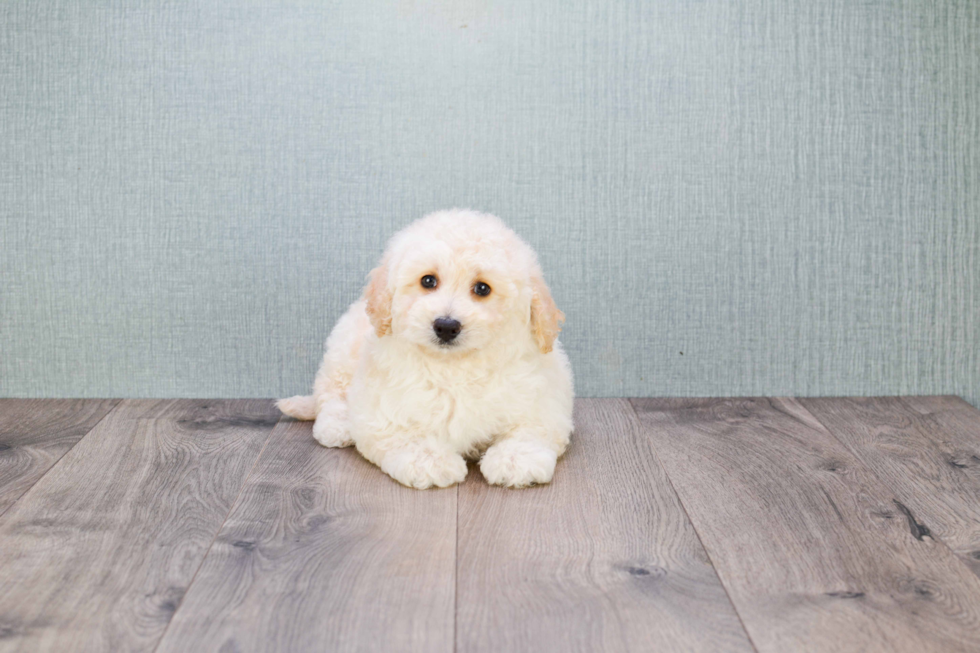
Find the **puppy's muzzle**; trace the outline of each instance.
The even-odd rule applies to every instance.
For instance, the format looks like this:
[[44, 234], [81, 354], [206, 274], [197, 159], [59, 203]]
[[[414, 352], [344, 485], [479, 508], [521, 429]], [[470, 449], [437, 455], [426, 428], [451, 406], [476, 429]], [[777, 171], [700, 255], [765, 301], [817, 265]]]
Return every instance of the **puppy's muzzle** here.
[[451, 342], [457, 337], [461, 330], [462, 326], [458, 320], [446, 317], [441, 317], [434, 320], [433, 325], [433, 329], [436, 335], [442, 343], [447, 344]]

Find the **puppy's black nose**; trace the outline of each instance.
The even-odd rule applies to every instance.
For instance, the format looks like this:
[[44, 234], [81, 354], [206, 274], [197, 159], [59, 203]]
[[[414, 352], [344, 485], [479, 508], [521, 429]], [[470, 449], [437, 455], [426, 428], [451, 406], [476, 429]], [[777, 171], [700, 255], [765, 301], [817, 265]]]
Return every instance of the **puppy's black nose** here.
[[448, 343], [455, 339], [461, 330], [461, 324], [457, 320], [445, 317], [441, 317], [434, 320], [433, 325], [434, 331], [439, 339], [444, 343]]

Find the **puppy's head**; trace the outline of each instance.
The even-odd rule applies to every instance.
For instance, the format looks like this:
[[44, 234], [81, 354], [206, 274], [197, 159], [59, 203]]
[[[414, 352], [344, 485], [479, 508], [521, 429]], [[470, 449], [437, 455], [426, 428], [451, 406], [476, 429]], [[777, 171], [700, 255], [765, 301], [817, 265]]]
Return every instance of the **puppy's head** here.
[[564, 317], [557, 308], [546, 285], [533, 250], [496, 217], [471, 211], [455, 210], [432, 213], [410, 225], [392, 238], [379, 266], [372, 271], [365, 293], [368, 314], [378, 336], [400, 338], [440, 354], [449, 355], [496, 347], [534, 346], [544, 354], [551, 351]]

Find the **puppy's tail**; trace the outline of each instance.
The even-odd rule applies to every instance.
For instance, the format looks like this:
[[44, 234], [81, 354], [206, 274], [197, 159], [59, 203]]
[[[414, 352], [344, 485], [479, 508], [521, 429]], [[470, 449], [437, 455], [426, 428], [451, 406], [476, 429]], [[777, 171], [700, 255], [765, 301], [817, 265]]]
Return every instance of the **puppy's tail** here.
[[316, 417], [316, 404], [313, 396], [302, 396], [298, 395], [293, 397], [278, 400], [276, 405], [279, 410], [286, 415], [299, 420], [314, 420]]

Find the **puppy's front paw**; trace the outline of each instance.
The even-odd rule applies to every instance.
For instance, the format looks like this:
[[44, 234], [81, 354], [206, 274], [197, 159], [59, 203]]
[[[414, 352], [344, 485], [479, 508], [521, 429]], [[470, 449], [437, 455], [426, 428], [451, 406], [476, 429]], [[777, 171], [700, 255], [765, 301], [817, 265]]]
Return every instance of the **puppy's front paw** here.
[[313, 437], [322, 445], [328, 447], [347, 447], [353, 445], [353, 441], [350, 435], [350, 431], [346, 404], [340, 400], [330, 400], [320, 409], [313, 427]]
[[488, 448], [480, 462], [480, 468], [483, 475], [490, 484], [518, 488], [550, 482], [553, 476], [558, 454], [546, 446], [533, 442], [512, 439], [502, 441]]
[[420, 445], [395, 449], [386, 453], [380, 466], [383, 471], [401, 484], [418, 489], [426, 489], [432, 487], [447, 487], [463, 481], [467, 473], [467, 465], [462, 456], [426, 445]]
[[326, 420], [318, 418], [313, 427], [313, 436], [320, 444], [326, 447], [337, 448], [347, 447], [353, 445], [353, 441], [349, 434], [347, 424], [330, 420]]

